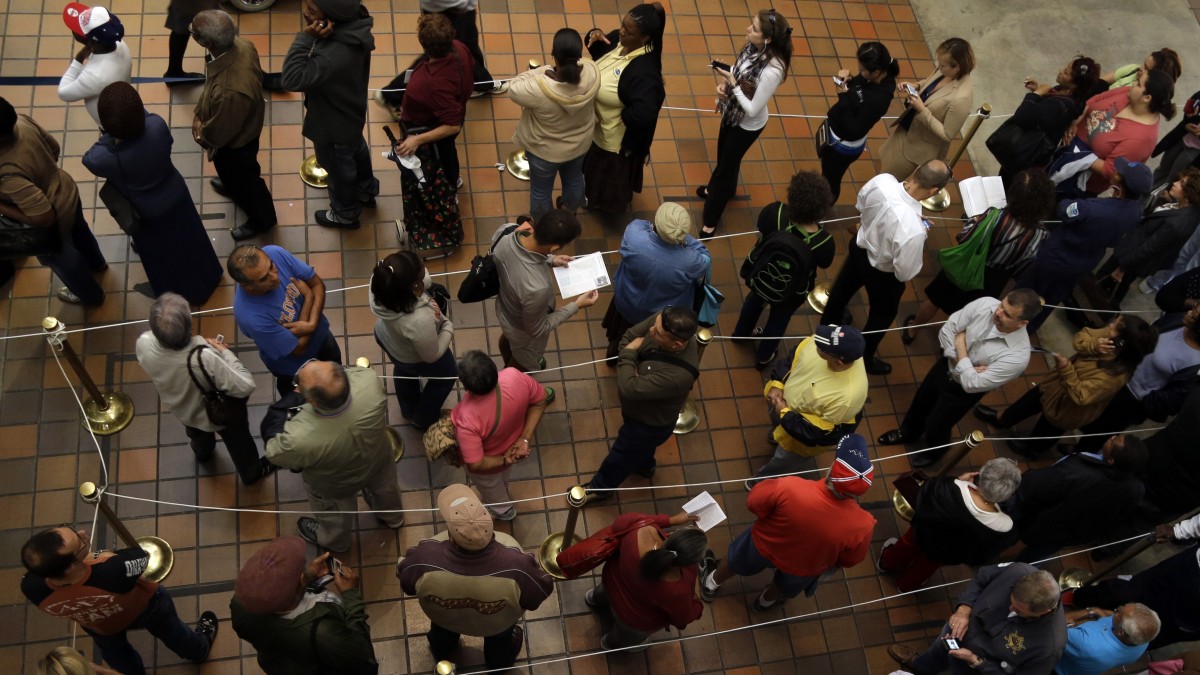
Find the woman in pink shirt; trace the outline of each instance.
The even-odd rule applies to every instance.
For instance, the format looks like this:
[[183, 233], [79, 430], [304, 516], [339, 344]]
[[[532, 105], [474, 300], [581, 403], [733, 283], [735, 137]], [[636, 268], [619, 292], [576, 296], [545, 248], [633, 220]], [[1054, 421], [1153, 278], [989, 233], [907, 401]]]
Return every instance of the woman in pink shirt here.
[[530, 456], [530, 444], [543, 412], [554, 397], [553, 389], [543, 387], [533, 378], [514, 368], [506, 368], [498, 372], [495, 364], [489, 356], [478, 350], [468, 351], [458, 363], [459, 378], [467, 392], [450, 413], [464, 466], [485, 504], [496, 520], [511, 521], [517, 516], [507, 490], [512, 466]]
[[1174, 82], [1168, 73], [1160, 70], [1142, 71], [1135, 85], [1109, 90], [1090, 99], [1073, 135], [1088, 145], [1097, 158], [1090, 167], [1091, 173], [1085, 190], [1090, 194], [1098, 194], [1107, 188], [1115, 171], [1115, 162], [1118, 157], [1123, 157], [1132, 162], [1144, 162], [1149, 159], [1158, 138], [1160, 119], [1164, 117], [1169, 120], [1175, 115], [1176, 107], [1172, 100], [1174, 92]]

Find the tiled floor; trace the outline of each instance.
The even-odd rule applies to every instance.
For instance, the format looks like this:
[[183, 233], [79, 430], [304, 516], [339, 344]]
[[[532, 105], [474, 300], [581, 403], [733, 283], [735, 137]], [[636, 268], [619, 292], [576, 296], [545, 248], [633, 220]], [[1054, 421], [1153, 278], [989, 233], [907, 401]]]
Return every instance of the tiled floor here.
[[[816, 596], [764, 615], [750, 614], [747, 601], [765, 579], [732, 584], [678, 640], [632, 655], [595, 656], [601, 626], [581, 600], [592, 579], [561, 583], [549, 602], [527, 616], [527, 658], [553, 662], [533, 668], [537, 673], [888, 673], [887, 645], [895, 640], [922, 640], [942, 625], [953, 587], [878, 602], [896, 588], [867, 561], [821, 584]], [[294, 531], [294, 515], [270, 513], [306, 507], [299, 477], [286, 471], [252, 488], [241, 487], [224, 452], [211, 466], [195, 466], [180, 424], [160, 412], [154, 390], [131, 354], [144, 323], [70, 335], [94, 378], [133, 397], [138, 416], [124, 433], [99, 440], [114, 494], [180, 503], [184, 507], [114, 498], [113, 505], [136, 535], [155, 533], [174, 545], [177, 561], [168, 581], [182, 616], [189, 620], [208, 607], [227, 619], [232, 583], [240, 564], [267, 540]], [[75, 403], [43, 340], [36, 337], [2, 341], [0, 426], [0, 540], [4, 554], [0, 566], [0, 660], [12, 673], [71, 636], [71, 626], [31, 608], [19, 593], [18, 546], [35, 530], [71, 521], [86, 527], [94, 512], [75, 495], [79, 481], [101, 481], [101, 459], [77, 420]], [[0, 93], [64, 141], [65, 166], [80, 183], [84, 205], [111, 265], [102, 280], [110, 295], [102, 307], [85, 312], [52, 299], [50, 273], [28, 261], [0, 300], [2, 335], [37, 333], [43, 316], [56, 315], [73, 328], [144, 319], [150, 302], [130, 289], [145, 276], [113, 221], [96, 203], [97, 184], [79, 160], [96, 135], [82, 106], [60, 104], [53, 86], [1, 85]], [[307, 259], [333, 288], [364, 284], [373, 263], [397, 245], [393, 220], [402, 214], [395, 166], [374, 154], [384, 189], [372, 223], [352, 233], [309, 226], [312, 211], [326, 204], [325, 192], [303, 186], [295, 171], [306, 154], [299, 96], [276, 94], [271, 103], [261, 156], [282, 221], [271, 239]], [[737, 479], [750, 475], [770, 452], [760, 375], [747, 348], [718, 340], [706, 352], [697, 396], [703, 411], [701, 427], [661, 447], [656, 485]], [[931, 58], [907, 0], [827, 2], [775, 2], [796, 28], [792, 74], [774, 99], [777, 113], [823, 115], [831, 100], [830, 74], [851, 60], [857, 41], [878, 38], [889, 45], [907, 75]], [[539, 378], [561, 391], [537, 434], [536, 461], [518, 465], [512, 490], [517, 498], [562, 493], [596, 469], [620, 423], [613, 372], [602, 365], [548, 372]], [[376, 649], [384, 673], [431, 672], [432, 663], [422, 635], [429, 625], [414, 600], [402, 597], [392, 569], [398, 554], [435, 529], [429, 513], [413, 513], [398, 535], [366, 516], [347, 563], [361, 565]], [[430, 263], [434, 272], [462, 270], [494, 228], [527, 210], [527, 185], [493, 168], [509, 151], [519, 108], [502, 96], [472, 100], [460, 149], [467, 169], [462, 204], [468, 244], [450, 259]], [[711, 109], [714, 81], [705, 64], [738, 48], [750, 12], [743, 1], [677, 0], [670, 3], [665, 59], [669, 107]], [[545, 52], [557, 27], [617, 26], [618, 3], [608, 0], [482, 0], [483, 47], [493, 74], [510, 74]], [[693, 188], [707, 179], [719, 119], [711, 113], [663, 111], [644, 192], [635, 199], [636, 215], [647, 217], [662, 200], [680, 201], [699, 217]], [[775, 118], [742, 164], [743, 193], [726, 214], [724, 232], [748, 232], [756, 207], [778, 198], [793, 171], [817, 168], [811, 139], [812, 119]], [[73, 52], [57, 0], [3, 0], [0, 76], [58, 76]], [[139, 87], [146, 104], [176, 129], [175, 163], [187, 179], [221, 256], [231, 251], [232, 205], [212, 192], [205, 179], [214, 174], [186, 133], [196, 91], [145, 83]], [[881, 353], [897, 367], [889, 378], [873, 378], [863, 434], [872, 438], [897, 424], [936, 351], [931, 332], [907, 350], [894, 335], [884, 340]], [[382, 86], [416, 54], [414, 2], [367, 0], [376, 20], [373, 86]], [[113, 0], [135, 55], [135, 75], [156, 77], [166, 69], [162, 2]], [[349, 360], [363, 355], [380, 364], [364, 289], [330, 294], [326, 312]], [[559, 328], [547, 355], [550, 367], [602, 358], [605, 300]], [[281, 0], [268, 13], [239, 15], [241, 30], [277, 70], [299, 22], [298, 0]], [[428, 465], [414, 430], [399, 425], [409, 451], [398, 467], [406, 508], [430, 508], [433, 490], [462, 476], [443, 464]], [[714, 279], [728, 297], [716, 335], [730, 331], [744, 292], [734, 272], [753, 240], [745, 236], [713, 241]], [[625, 492], [617, 505], [587, 511], [582, 522], [592, 532], [626, 509], [672, 513], [700, 487]], [[219, 311], [198, 319], [203, 335], [225, 334], [257, 376], [259, 387], [252, 400], [255, 422], [272, 398], [272, 382], [248, 340], [239, 338], [230, 314]], [[565, 499], [523, 502], [514, 525], [502, 525], [531, 550], [566, 520]], [[457, 353], [477, 347], [497, 354], [498, 329], [487, 304], [454, 306]], [[877, 543], [901, 530], [886, 488], [908, 465], [902, 460], [879, 463], [876, 485], [862, 502], [878, 517]], [[750, 521], [741, 481], [708, 487], [729, 513], [729, 522], [709, 532], [718, 552]], [[225, 624], [204, 673], [258, 672], [252, 653]], [[621, 232], [587, 216], [575, 252], [616, 249]], [[162, 671], [192, 671], [142, 633], [134, 640]], [[875, 174], [875, 162], [865, 158], [851, 169], [839, 212], [844, 216], [858, 186]], [[986, 400], [1013, 399], [1046, 370], [1038, 360], [1023, 377]], [[372, 105], [368, 137], [377, 152], [384, 148], [383, 111]], [[807, 308], [792, 321], [791, 334], [806, 334], [816, 318]], [[929, 271], [906, 293], [902, 316], [913, 311]], [[229, 306], [233, 291], [227, 279], [205, 308]], [[468, 640], [462, 663], [480, 664], [479, 640]], [[965, 579], [970, 570], [950, 567], [930, 583]], [[974, 466], [993, 456], [997, 449], [987, 442], [968, 458]], [[929, 249], [946, 244], [953, 223], [942, 221]], [[197, 510], [193, 505], [263, 509], [262, 513]], [[98, 543], [117, 545], [111, 529], [101, 525]], [[200, 69], [200, 55], [193, 44], [187, 66]], [[871, 134], [874, 149], [886, 134], [881, 124]], [[972, 168], [962, 161], [955, 174], [969, 176]], [[834, 225], [843, 251], [847, 235]], [[393, 402], [390, 419], [402, 422]]]

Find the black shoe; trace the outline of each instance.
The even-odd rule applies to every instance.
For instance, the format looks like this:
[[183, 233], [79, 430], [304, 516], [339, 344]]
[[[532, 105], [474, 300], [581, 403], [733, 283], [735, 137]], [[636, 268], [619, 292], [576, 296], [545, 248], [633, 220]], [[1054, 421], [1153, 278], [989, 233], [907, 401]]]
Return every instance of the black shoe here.
[[192, 86], [202, 84], [205, 79], [204, 73], [188, 72], [181, 72], [177, 73], [165, 72], [163, 78], [182, 78], [171, 81], [165, 83], [167, 87], [184, 86]]
[[633, 471], [634, 474], [644, 478], [649, 479], [653, 477], [656, 471], [656, 467], [651, 467], [649, 468], [640, 468]]
[[203, 611], [197, 623], [196, 631], [205, 637], [208, 641], [208, 648], [203, 657], [197, 660], [197, 663], [202, 662], [207, 659], [215, 640], [219, 626], [219, 621], [216, 614], [211, 611]]
[[315, 219], [318, 225], [326, 227], [342, 229], [358, 229], [360, 226], [360, 222], [357, 218], [353, 219], [347, 219], [337, 215], [330, 209], [315, 211]]
[[519, 624], [513, 627], [511, 642], [512, 650], [514, 657], [520, 653], [524, 645], [524, 629]]
[[224, 184], [219, 178], [211, 178], [209, 183], [213, 190], [220, 196], [228, 198], [231, 196]]
[[708, 196], [708, 189], [707, 185], [703, 185], [696, 188], [695, 193], [700, 199], [706, 200]]
[[778, 348], [765, 360], [756, 360], [755, 366], [757, 370], [763, 370], [771, 366], [775, 361], [778, 354]]
[[977, 405], [973, 411], [974, 416], [978, 419], [998, 429], [1008, 428], [1000, 423], [1000, 414], [995, 408], [984, 405]]
[[909, 435], [899, 429], [895, 429], [886, 432], [879, 436], [877, 440], [877, 444], [886, 446], [891, 445], [898, 445], [910, 442], [915, 439], [909, 437]]
[[261, 480], [276, 472], [279, 468], [278, 466], [273, 464], [264, 456], [258, 459], [259, 473], [259, 480]]
[[698, 239], [703, 240], [708, 239], [714, 236], [716, 231], [714, 227], [712, 230], [706, 230], [703, 226], [698, 234]]
[[865, 359], [865, 369], [868, 374], [879, 375], [887, 375], [891, 373], [893, 369], [891, 365], [885, 361], [876, 357], [873, 357], [869, 359]]
[[377, 207], [377, 202], [375, 196], [369, 196], [365, 198], [360, 197], [356, 198], [359, 203], [362, 207], [367, 208], [373, 209]]
[[944, 449], [940, 450], [931, 451], [920, 454], [910, 456], [910, 463], [913, 468], [925, 468], [933, 465], [940, 461], [947, 450]]
[[911, 335], [907, 327], [915, 323], [916, 315], [907, 315], [902, 322], [902, 326], [906, 327], [900, 334], [903, 345], [911, 345], [915, 340], [915, 336]]
[[247, 222], [230, 230], [230, 234], [235, 241], [241, 241], [261, 235], [271, 228], [269, 227], [261, 227], [254, 223], [247, 221]]
[[148, 282], [139, 282], [132, 287], [134, 291], [150, 299], [155, 299], [157, 296], [153, 289], [153, 286]]

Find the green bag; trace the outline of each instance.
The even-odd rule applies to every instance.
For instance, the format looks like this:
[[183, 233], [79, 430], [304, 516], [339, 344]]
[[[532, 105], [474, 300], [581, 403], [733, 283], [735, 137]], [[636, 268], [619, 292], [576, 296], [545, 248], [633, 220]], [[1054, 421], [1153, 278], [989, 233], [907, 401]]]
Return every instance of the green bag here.
[[985, 265], [989, 249], [992, 232], [1001, 215], [1000, 209], [992, 208], [986, 212], [983, 219], [971, 232], [967, 240], [954, 246], [941, 249], [938, 253], [938, 259], [947, 278], [962, 290], [969, 291], [980, 290], [984, 287]]

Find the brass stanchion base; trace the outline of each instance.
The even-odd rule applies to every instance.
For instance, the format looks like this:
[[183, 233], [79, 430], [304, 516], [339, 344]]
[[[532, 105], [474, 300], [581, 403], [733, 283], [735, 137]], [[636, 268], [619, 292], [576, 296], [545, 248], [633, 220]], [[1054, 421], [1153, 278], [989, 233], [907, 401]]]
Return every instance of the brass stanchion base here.
[[538, 556], [539, 562], [543, 570], [548, 574], [557, 579], [565, 579], [557, 562], [557, 556], [564, 549], [582, 540], [578, 535], [573, 535], [569, 541], [564, 540], [564, 533], [555, 533], [546, 538], [540, 548]]
[[818, 314], [823, 314], [827, 304], [830, 294], [832, 283], [828, 281], [823, 281], [816, 284], [808, 295], [807, 300], [810, 307]]
[[103, 392], [103, 399], [106, 406], [103, 410], [94, 399], [88, 398], [83, 405], [84, 412], [82, 422], [92, 430], [95, 434], [104, 436], [116, 434], [123, 430], [131, 423], [134, 416], [134, 405], [130, 397], [119, 391]]
[[1070, 590], [1079, 588], [1083, 586], [1090, 573], [1086, 570], [1082, 568], [1073, 567], [1064, 569], [1060, 575], [1058, 581], [1062, 590]]
[[946, 210], [953, 202], [953, 200], [947, 188], [943, 187], [938, 193], [920, 202], [922, 206], [925, 210], [939, 212]]
[[516, 178], [523, 181], [530, 181], [530, 166], [524, 149], [518, 149], [509, 153], [506, 159], [505, 164], [507, 171]]
[[689, 397], [685, 402], [679, 414], [673, 433], [678, 435], [689, 433], [697, 428], [700, 422], [699, 407], [695, 400]]
[[895, 512], [904, 520], [910, 522], [915, 512], [913, 508], [906, 498], [901, 494], [899, 490], [894, 490], [892, 496], [892, 501]]
[[165, 540], [155, 536], [146, 536], [137, 538], [137, 545], [149, 554], [149, 560], [145, 571], [142, 576], [146, 579], [158, 583], [168, 576], [173, 567], [174, 556], [173, 550]]
[[324, 189], [328, 187], [328, 172], [320, 166], [315, 155], [315, 154], [306, 158], [302, 163], [299, 170], [300, 177], [304, 183], [315, 188]]

